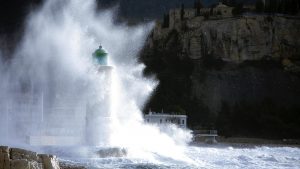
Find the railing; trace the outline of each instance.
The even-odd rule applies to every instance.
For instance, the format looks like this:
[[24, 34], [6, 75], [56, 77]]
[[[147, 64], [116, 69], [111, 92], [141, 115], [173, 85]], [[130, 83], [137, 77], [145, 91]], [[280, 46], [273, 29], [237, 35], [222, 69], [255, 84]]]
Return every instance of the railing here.
[[218, 136], [218, 134], [217, 130], [194, 130], [193, 133], [194, 135], [205, 136]]
[[216, 138], [218, 137], [218, 133], [217, 130], [195, 130], [193, 131], [194, 137], [194, 141], [204, 141], [204, 142], [209, 144], [213, 144], [217, 143], [217, 142]]

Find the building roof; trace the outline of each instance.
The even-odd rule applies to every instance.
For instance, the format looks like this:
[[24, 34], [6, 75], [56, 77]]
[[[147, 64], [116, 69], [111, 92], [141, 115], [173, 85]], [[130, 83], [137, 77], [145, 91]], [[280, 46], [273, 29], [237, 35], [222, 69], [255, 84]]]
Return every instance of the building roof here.
[[161, 113], [149, 112], [149, 114], [146, 114], [145, 117], [177, 117], [186, 118], [187, 116], [188, 115], [183, 115], [171, 114]]
[[230, 7], [226, 5], [221, 2], [219, 2], [219, 4], [215, 7], [218, 8], [225, 8]]

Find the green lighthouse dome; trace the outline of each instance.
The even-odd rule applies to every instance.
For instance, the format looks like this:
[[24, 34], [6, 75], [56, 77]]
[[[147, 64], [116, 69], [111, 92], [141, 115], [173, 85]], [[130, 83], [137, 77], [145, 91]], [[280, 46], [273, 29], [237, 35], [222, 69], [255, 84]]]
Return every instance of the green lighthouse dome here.
[[106, 53], [106, 51], [102, 48], [101, 44], [98, 49], [93, 53], [93, 57], [96, 61], [98, 64], [103, 65], [107, 65], [108, 59], [108, 53]]

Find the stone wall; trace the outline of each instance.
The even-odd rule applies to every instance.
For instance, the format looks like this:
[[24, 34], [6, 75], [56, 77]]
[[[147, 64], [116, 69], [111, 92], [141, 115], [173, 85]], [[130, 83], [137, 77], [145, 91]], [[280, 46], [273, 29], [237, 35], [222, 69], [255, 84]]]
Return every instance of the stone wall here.
[[0, 169], [60, 169], [58, 160], [55, 156], [43, 154], [38, 154], [35, 152], [17, 148], [10, 148], [6, 146], [0, 146]]
[[192, 8], [188, 8], [190, 9], [185, 9], [184, 12], [184, 18], [186, 19], [190, 19], [195, 17], [196, 15], [196, 9]]
[[225, 5], [220, 2], [218, 6], [216, 6], [213, 10], [213, 15], [218, 16], [223, 18], [228, 17], [232, 17], [233, 15], [232, 16], [233, 7], [230, 7]]
[[169, 12], [169, 28], [172, 29], [176, 27], [176, 24], [177, 26], [179, 22], [180, 24], [180, 16], [181, 18], [180, 12], [181, 14], [180, 9], [171, 9]]

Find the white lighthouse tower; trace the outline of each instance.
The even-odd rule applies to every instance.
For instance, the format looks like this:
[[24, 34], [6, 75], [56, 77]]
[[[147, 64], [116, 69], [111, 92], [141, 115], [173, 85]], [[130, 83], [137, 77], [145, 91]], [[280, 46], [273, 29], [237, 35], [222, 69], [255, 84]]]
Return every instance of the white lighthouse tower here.
[[111, 83], [112, 83], [111, 79], [113, 67], [108, 65], [108, 54], [103, 50], [100, 45], [99, 48], [94, 52], [93, 56], [97, 65], [96, 64], [98, 82], [97, 86], [95, 87], [96, 91], [92, 92], [88, 100], [86, 114], [86, 142], [88, 146], [101, 146], [105, 144], [109, 141], [110, 130], [111, 110], [110, 96], [111, 92]]

